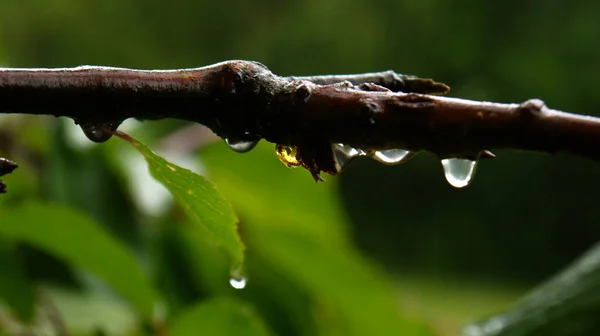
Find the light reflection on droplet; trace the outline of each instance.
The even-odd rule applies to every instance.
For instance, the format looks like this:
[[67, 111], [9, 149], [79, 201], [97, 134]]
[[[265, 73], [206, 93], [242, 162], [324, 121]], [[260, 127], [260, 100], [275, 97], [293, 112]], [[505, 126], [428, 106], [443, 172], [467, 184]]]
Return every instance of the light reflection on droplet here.
[[248, 152], [254, 148], [258, 143], [260, 139], [256, 140], [257, 139], [248, 140], [250, 139], [242, 139], [226, 138], [224, 139], [229, 148], [230, 148], [236, 152], [240, 153], [244, 153]]
[[443, 165], [445, 177], [449, 184], [457, 188], [461, 188], [467, 186], [471, 181], [473, 177], [475, 170], [477, 161], [459, 158], [448, 158], [441, 161], [442, 165]]
[[402, 149], [388, 149], [390, 150], [385, 150], [370, 152], [369, 155], [374, 159], [382, 163], [391, 165], [400, 164], [405, 162], [409, 159], [413, 157], [416, 153]]
[[366, 155], [366, 154], [363, 150], [354, 148], [348, 145], [343, 144], [339, 143], [335, 143], [337, 144], [334, 144], [334, 149], [350, 157], [354, 157]]
[[238, 289], [244, 289], [246, 285], [247, 281], [248, 280], [244, 277], [237, 278], [235, 277], [231, 277], [229, 281], [230, 284], [233, 288]]
[[336, 166], [337, 172], [341, 172], [353, 159], [357, 157], [366, 155], [366, 152], [360, 149], [357, 149], [345, 144], [336, 143], [332, 145], [332, 149], [334, 154], [334, 159]]

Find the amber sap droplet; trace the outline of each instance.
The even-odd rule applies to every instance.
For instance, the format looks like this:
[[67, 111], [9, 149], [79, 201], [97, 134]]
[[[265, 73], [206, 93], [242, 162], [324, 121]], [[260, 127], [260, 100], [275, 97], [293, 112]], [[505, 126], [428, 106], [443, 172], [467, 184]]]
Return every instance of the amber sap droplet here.
[[285, 146], [277, 143], [276, 148], [276, 154], [279, 160], [285, 165], [289, 168], [293, 168], [298, 166], [301, 164], [296, 157], [297, 153], [296, 147], [290, 146]]
[[467, 159], [457, 158], [448, 158], [441, 161], [442, 165], [443, 165], [445, 177], [450, 185], [456, 188], [461, 188], [467, 186], [471, 181], [474, 175], [477, 161]]
[[400, 149], [391, 149], [387, 150], [374, 151], [369, 152], [369, 156], [378, 161], [385, 164], [391, 165], [395, 165], [403, 163], [413, 157], [417, 153], [406, 150]]

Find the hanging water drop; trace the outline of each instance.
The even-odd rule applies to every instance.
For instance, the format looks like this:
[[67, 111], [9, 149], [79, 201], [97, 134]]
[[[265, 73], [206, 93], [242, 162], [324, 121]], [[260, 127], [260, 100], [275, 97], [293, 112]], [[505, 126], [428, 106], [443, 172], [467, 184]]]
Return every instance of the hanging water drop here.
[[464, 187], [468, 185], [472, 179], [474, 174], [477, 162], [472, 160], [459, 158], [448, 158], [441, 161], [442, 165], [443, 165], [445, 177], [449, 184], [456, 188], [460, 188]]
[[115, 123], [106, 122], [102, 123], [86, 122], [80, 124], [80, 127], [88, 139], [92, 141], [97, 143], [101, 143], [106, 141], [110, 139], [121, 122]]
[[244, 153], [248, 152], [254, 148], [258, 143], [261, 140], [248, 134], [245, 134], [242, 138], [232, 137], [228, 137], [224, 138], [225, 142], [230, 148], [236, 152], [240, 153]]
[[357, 157], [367, 155], [363, 150], [354, 148], [348, 145], [337, 143], [332, 145], [333, 154], [337, 172], [341, 172], [353, 159]]
[[334, 144], [334, 150], [341, 154], [343, 154], [349, 157], [353, 158], [359, 156], [363, 156], [367, 154], [363, 151], [364, 150], [354, 148], [348, 145], [343, 144], [339, 143]]
[[246, 285], [247, 281], [248, 280], [244, 277], [235, 278], [237, 277], [231, 277], [229, 281], [230, 284], [233, 288], [238, 289], [244, 289]]
[[383, 150], [370, 152], [369, 155], [374, 159], [382, 163], [390, 165], [394, 165], [403, 163], [414, 156], [417, 153], [406, 150], [400, 149], [390, 149], [388, 150]]

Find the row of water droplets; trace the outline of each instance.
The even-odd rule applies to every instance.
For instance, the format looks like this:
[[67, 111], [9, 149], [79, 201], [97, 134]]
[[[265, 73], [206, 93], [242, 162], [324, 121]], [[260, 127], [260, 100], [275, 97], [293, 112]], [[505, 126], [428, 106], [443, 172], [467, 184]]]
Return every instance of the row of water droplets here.
[[[338, 171], [342, 171], [354, 158], [361, 156], [368, 156], [382, 163], [389, 165], [393, 165], [402, 164], [417, 154], [416, 152], [400, 149], [393, 149], [370, 151], [366, 151], [342, 144], [333, 144], [333, 150]], [[447, 158], [441, 160], [445, 177], [449, 184], [457, 188], [461, 188], [469, 185], [474, 175], [477, 161], [463, 158]], [[226, 144], [233, 150], [239, 153], [244, 153], [250, 151], [256, 146], [260, 139], [255, 139], [249, 135], [237, 138], [225, 138]]]
[[[335, 158], [340, 171], [353, 159], [360, 156], [369, 156], [382, 163], [389, 165], [395, 165], [404, 163], [418, 153], [402, 149], [393, 149], [373, 151], [366, 151], [342, 144], [333, 144]], [[461, 158], [447, 158], [441, 160], [444, 171], [445, 178], [450, 185], [457, 188], [461, 188], [469, 185], [474, 175], [477, 161]]]
[[[369, 156], [382, 163], [390, 165], [394, 165], [404, 163], [417, 153], [402, 149], [393, 149], [374, 151], [365, 151], [342, 144], [334, 144], [333, 148], [336, 162], [340, 171], [355, 158], [359, 156]], [[471, 181], [475, 171], [476, 165], [476, 161], [462, 158], [446, 158], [441, 161], [447, 181], [453, 186], [457, 188], [461, 188], [467, 186]], [[114, 133], [120, 123], [82, 123], [80, 126], [85, 134], [91, 141], [98, 142], [103, 142], [108, 140]], [[235, 138], [229, 137], [225, 138], [226, 144], [233, 150], [239, 153], [245, 153], [253, 149], [261, 139], [246, 133], [241, 136]]]

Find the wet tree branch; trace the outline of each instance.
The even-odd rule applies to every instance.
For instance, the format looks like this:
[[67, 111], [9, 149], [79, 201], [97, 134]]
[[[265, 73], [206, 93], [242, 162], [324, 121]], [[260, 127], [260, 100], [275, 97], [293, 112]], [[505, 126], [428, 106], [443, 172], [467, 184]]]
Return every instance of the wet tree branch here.
[[490, 156], [488, 150], [504, 148], [570, 154], [600, 161], [600, 118], [576, 115], [550, 109], [540, 100], [534, 99], [518, 104], [504, 104], [474, 101], [440, 96], [449, 90], [444, 84], [391, 72], [340, 76], [282, 77], [275, 75], [260, 63], [248, 61], [229, 61], [195, 69], [149, 71], [101, 67], [81, 67], [66, 69], [0, 69], [0, 113], [45, 114], [72, 118], [94, 142], [107, 141], [122, 121], [128, 118], [151, 119], [175, 118], [201, 123], [231, 143], [250, 142], [260, 139], [297, 149], [296, 156], [300, 163], [315, 175], [322, 171], [337, 173], [339, 169], [332, 160], [331, 143], [341, 143], [367, 151], [402, 148], [411, 151], [430, 151], [444, 158], [456, 157], [475, 158], [481, 155]]

